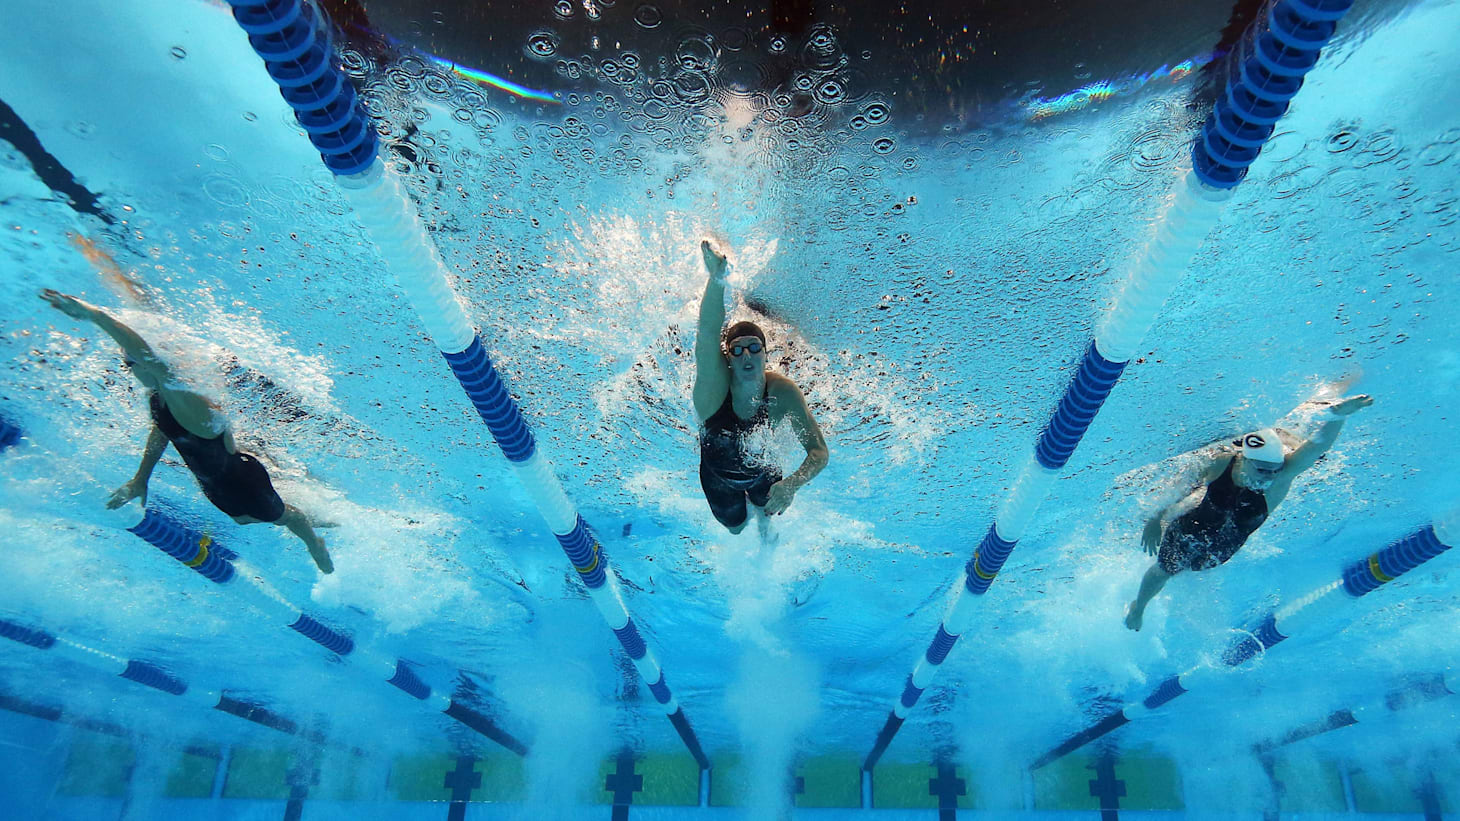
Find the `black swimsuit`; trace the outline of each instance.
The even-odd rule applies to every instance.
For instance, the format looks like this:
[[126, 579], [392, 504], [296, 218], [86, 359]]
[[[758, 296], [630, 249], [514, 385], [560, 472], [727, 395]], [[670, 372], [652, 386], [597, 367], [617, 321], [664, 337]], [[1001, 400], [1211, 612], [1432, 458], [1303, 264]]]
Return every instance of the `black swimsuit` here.
[[717, 520], [727, 527], [734, 528], [744, 523], [748, 513], [746, 505], [747, 500], [761, 508], [766, 504], [770, 487], [783, 477], [775, 466], [752, 462], [745, 451], [744, 439], [752, 430], [769, 424], [767, 397], [768, 389], [751, 419], [742, 419], [734, 411], [731, 395], [728, 390], [722, 406], [703, 423], [700, 435], [700, 479], [705, 496]]
[[229, 453], [222, 436], [208, 438], [191, 433], [178, 423], [165, 402], [156, 392], [148, 400], [153, 421], [177, 450], [198, 481], [205, 495], [219, 510], [232, 517], [248, 516], [264, 522], [275, 522], [285, 513], [285, 505], [273, 488], [267, 470], [253, 457], [245, 453]]
[[1263, 524], [1269, 512], [1265, 494], [1250, 488], [1237, 486], [1231, 477], [1236, 463], [1235, 457], [1218, 479], [1209, 484], [1201, 503], [1172, 522], [1163, 536], [1157, 560], [1165, 572], [1173, 575], [1184, 570], [1202, 571], [1216, 567], [1230, 560], [1254, 531]]

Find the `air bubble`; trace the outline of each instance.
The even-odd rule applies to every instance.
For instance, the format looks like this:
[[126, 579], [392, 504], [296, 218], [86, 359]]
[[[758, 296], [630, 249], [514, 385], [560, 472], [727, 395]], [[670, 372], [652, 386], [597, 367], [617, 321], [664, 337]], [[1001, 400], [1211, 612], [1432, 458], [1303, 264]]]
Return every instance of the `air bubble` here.
[[771, 37], [768, 43], [768, 51], [773, 54], [782, 54], [787, 50], [788, 44], [787, 38], [778, 34]]
[[227, 162], [231, 155], [225, 146], [218, 144], [209, 144], [202, 150], [206, 157], [217, 162]]
[[205, 194], [215, 202], [226, 207], [241, 208], [248, 203], [249, 197], [247, 189], [233, 177], [215, 174], [205, 178], [202, 186]]
[[885, 137], [877, 139], [873, 144], [873, 149], [876, 153], [884, 155], [888, 154], [894, 151], [896, 147], [896, 141], [890, 138]]
[[574, 10], [574, 6], [570, 0], [559, 0], [554, 5], [553, 12], [558, 18], [566, 20], [572, 17]]
[[1358, 141], [1358, 137], [1353, 132], [1345, 130], [1341, 130], [1329, 138], [1327, 148], [1330, 153], [1340, 153], [1348, 150], [1354, 147]]
[[257, 114], [251, 111], [245, 111], [242, 116], [244, 120], [249, 122], [253, 122], [257, 120]]
[[879, 125], [887, 122], [890, 113], [889, 109], [885, 104], [879, 103], [872, 103], [864, 108], [862, 114], [868, 125]]
[[846, 87], [838, 78], [828, 78], [819, 83], [814, 90], [813, 95], [817, 101], [825, 105], [836, 105], [844, 101], [846, 97]]
[[527, 37], [525, 52], [527, 56], [539, 59], [546, 59], [556, 54], [560, 43], [560, 38], [554, 31], [546, 29], [540, 29]]
[[636, 8], [633, 16], [636, 23], [643, 28], [648, 29], [652, 29], [657, 27], [662, 23], [663, 17], [662, 13], [656, 6], [649, 4], [642, 4]]
[[180, 61], [186, 59], [188, 55], [186, 49], [181, 46], [174, 46], [169, 51], [170, 56], [174, 59]]

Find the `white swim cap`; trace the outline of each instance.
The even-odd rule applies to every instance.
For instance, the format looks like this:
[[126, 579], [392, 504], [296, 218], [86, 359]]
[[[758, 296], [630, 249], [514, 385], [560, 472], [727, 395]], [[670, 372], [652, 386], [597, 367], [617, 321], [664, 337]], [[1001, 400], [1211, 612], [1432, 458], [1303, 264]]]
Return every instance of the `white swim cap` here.
[[1271, 428], [1266, 428], [1246, 434], [1236, 441], [1242, 449], [1243, 456], [1254, 461], [1270, 463], [1282, 463], [1284, 459], [1284, 450], [1277, 432]]

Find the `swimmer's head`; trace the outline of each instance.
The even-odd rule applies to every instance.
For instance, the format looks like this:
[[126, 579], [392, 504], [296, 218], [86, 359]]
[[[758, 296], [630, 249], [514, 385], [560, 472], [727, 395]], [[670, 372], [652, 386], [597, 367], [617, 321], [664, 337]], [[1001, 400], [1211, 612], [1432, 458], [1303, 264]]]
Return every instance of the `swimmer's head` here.
[[1277, 432], [1271, 428], [1267, 428], [1245, 434], [1234, 442], [1240, 449], [1240, 453], [1248, 469], [1249, 485], [1262, 489], [1283, 469], [1285, 456], [1284, 448]]
[[122, 361], [123, 368], [130, 373], [145, 387], [155, 391], [161, 384], [163, 380], [160, 374], [156, 373], [156, 368], [150, 363], [140, 362], [128, 354], [123, 354]]
[[740, 321], [726, 328], [722, 336], [722, 351], [727, 359], [732, 371], [758, 372], [763, 370], [767, 349], [765, 332], [757, 324], [747, 321]]

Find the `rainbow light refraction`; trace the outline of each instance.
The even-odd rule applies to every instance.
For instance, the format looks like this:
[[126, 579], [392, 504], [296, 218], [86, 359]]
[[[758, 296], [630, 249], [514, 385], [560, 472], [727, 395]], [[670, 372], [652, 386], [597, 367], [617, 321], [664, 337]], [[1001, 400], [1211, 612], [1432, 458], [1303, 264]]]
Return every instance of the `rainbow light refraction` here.
[[1019, 104], [1028, 110], [1029, 119], [1036, 120], [1080, 110], [1088, 106], [1122, 95], [1132, 93], [1155, 81], [1167, 79], [1175, 81], [1208, 64], [1221, 55], [1211, 53], [1194, 57], [1172, 66], [1164, 65], [1150, 72], [1122, 79], [1097, 81], [1053, 98], [1034, 97]]
[[523, 98], [531, 99], [551, 104], [559, 104], [558, 100], [549, 93], [528, 88], [482, 70], [464, 66], [449, 60], [428, 54], [427, 57], [433, 62], [468, 80], [493, 87]]

